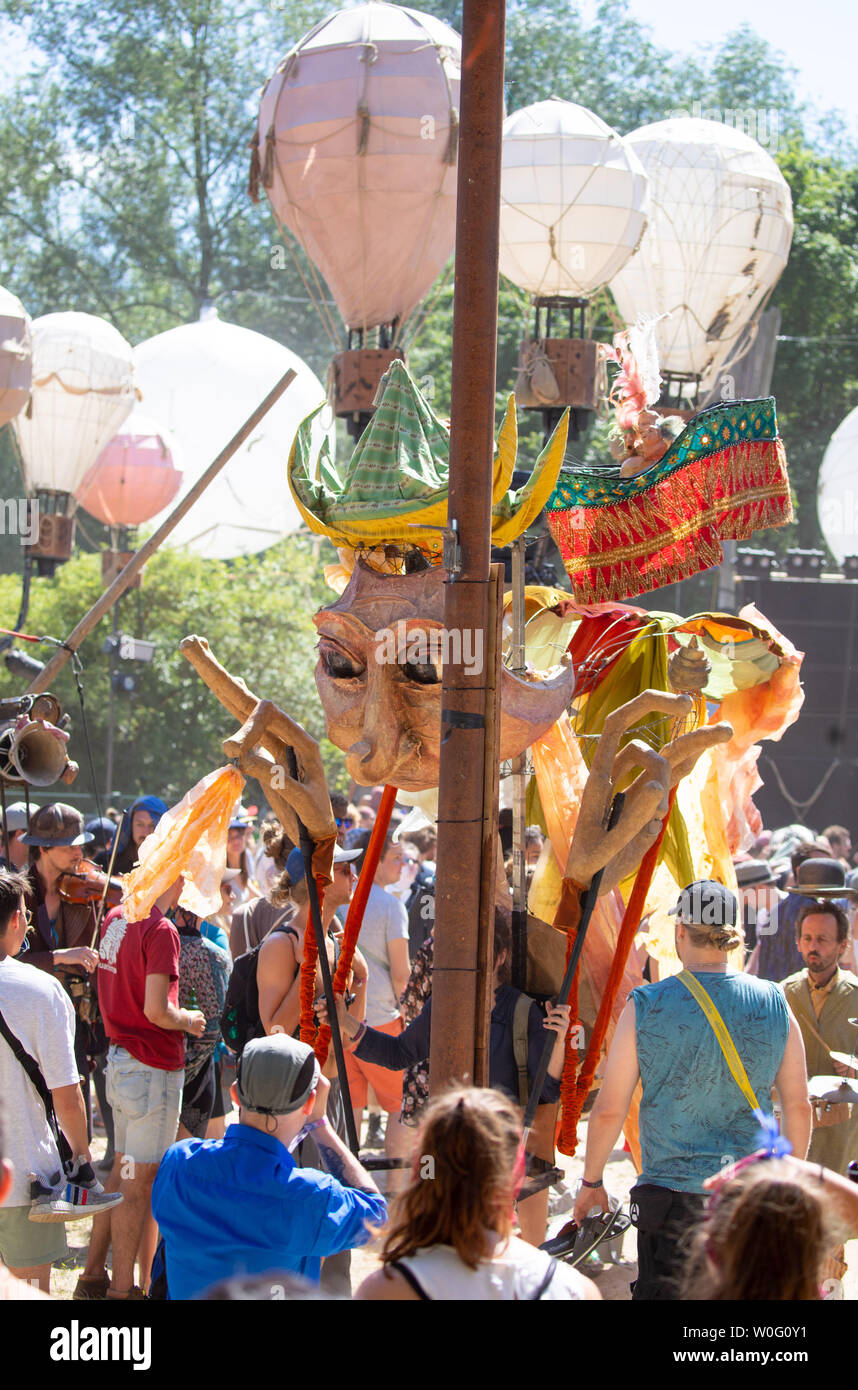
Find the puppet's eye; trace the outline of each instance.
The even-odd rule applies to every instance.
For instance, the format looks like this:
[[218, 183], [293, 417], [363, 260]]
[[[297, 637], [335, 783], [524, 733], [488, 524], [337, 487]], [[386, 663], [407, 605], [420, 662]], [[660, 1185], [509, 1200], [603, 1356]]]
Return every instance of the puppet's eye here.
[[406, 662], [401, 665], [401, 669], [408, 680], [420, 684], [436, 684], [441, 683], [442, 679], [441, 661], [435, 663], [431, 662]]
[[340, 648], [324, 642], [320, 647], [320, 656], [327, 674], [334, 679], [355, 679], [363, 675], [365, 668], [363, 664], [350, 656]]

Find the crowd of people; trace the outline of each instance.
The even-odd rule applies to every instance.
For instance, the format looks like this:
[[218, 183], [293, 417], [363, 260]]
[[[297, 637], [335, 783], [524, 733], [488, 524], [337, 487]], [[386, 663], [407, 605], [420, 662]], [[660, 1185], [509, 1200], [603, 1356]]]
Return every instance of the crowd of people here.
[[[305, 936], [312, 925], [304, 856], [271, 817], [257, 831], [253, 811], [238, 806], [229, 825], [219, 911], [204, 921], [181, 905], [180, 872], [143, 921], [129, 922], [120, 897], [108, 906], [109, 874], [126, 874], [168, 807], [149, 794], [92, 822], [66, 803], [6, 807], [0, 887], [0, 1298], [48, 1296], [52, 1265], [67, 1256], [66, 1225], [95, 1217], [74, 1299], [345, 1297], [364, 1299], [599, 1299], [598, 1285], [546, 1249], [549, 1189], [527, 1196], [521, 1118], [548, 1037], [552, 1043], [539, 1106], [557, 1108], [570, 1023], [569, 1006], [524, 994], [509, 984], [510, 922], [503, 906], [495, 911], [488, 1089], [459, 1087], [430, 1100], [428, 1063], [432, 1013], [435, 832], [415, 815], [395, 816], [382, 844], [345, 993], [335, 998], [349, 1092], [340, 1087], [333, 1056], [321, 1071], [312, 1048], [297, 1039]], [[607, 1162], [629, 1120], [639, 1083], [640, 1172], [629, 1202], [638, 1240], [634, 1300], [807, 1299], [843, 1296], [844, 1242], [858, 1232], [858, 1189], [847, 1176], [858, 1153], [858, 1111], [850, 1084], [858, 1073], [858, 987], [852, 927], [858, 892], [849, 831], [834, 825], [821, 833], [796, 825], [763, 834], [735, 863], [737, 892], [711, 880], [689, 885], [672, 906], [680, 973], [665, 973], [639, 937], [644, 984], [632, 992], [612, 1038], [588, 1124], [584, 1167], [570, 1222], [572, 1234], [618, 1205], [605, 1188]], [[353, 800], [331, 796], [338, 841], [321, 915], [331, 974], [339, 961], [345, 917], [378, 812], [380, 787]], [[350, 1251], [377, 1238], [379, 1267], [354, 1289]], [[524, 839], [529, 874], [551, 848], [536, 824]], [[352, 1136], [384, 1155], [383, 1180], [353, 1151]], [[96, 1122], [106, 1136], [106, 1154], [97, 1161], [90, 1149]], [[317, 976], [316, 1019], [331, 1022]], [[83, 858], [101, 869], [84, 888]]]

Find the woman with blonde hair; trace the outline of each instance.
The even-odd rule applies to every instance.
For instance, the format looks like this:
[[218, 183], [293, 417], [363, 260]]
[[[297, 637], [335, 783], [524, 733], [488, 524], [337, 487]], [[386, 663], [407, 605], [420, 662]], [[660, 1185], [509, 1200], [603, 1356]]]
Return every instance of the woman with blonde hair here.
[[591, 1281], [513, 1234], [513, 1203], [524, 1172], [519, 1111], [512, 1101], [496, 1090], [457, 1087], [430, 1104], [418, 1135], [410, 1184], [392, 1204], [390, 1221], [383, 1233], [382, 1268], [365, 1279], [355, 1297], [362, 1300], [416, 1301], [421, 1300], [598, 1300], [601, 1296]]

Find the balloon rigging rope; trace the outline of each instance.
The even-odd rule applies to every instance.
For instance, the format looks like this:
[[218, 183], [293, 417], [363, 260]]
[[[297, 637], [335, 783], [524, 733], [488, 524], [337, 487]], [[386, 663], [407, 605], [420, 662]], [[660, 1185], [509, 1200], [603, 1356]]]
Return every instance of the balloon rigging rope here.
[[[323, 293], [316, 271], [308, 257], [314, 282], [314, 286], [310, 284], [299, 259], [292, 244], [292, 236], [285, 228], [280, 218], [271, 205], [275, 221], [282, 240], [288, 249], [293, 260], [309, 299], [317, 313], [323, 328], [335, 350], [340, 347], [341, 339], [327, 305], [324, 301]], [[306, 255], [306, 248], [300, 237], [295, 238]]]
[[773, 771], [777, 784], [782, 795], [797, 816], [803, 817], [806, 813], [819, 798], [834, 772], [842, 764], [839, 759], [830, 764], [817, 787], [810, 797], [803, 801], [798, 801], [788, 792], [777, 766], [771, 758], [767, 757], [766, 761]]
[[[444, 271], [440, 277], [436, 277], [435, 288], [420, 316], [410, 340], [409, 346], [413, 348], [429, 314], [434, 308], [441, 293], [446, 286], [453, 266], [453, 257], [450, 256]], [[441, 58], [439, 45], [435, 45], [447, 92], [449, 113], [448, 120], [448, 149], [453, 126], [453, 120], [455, 111], [449, 77], [444, 63]], [[432, 215], [429, 219], [417, 264], [418, 267], [423, 257], [431, 228], [436, 212], [443, 185], [445, 174], [442, 173], [441, 182], [435, 192]], [[400, 322], [395, 330], [394, 347], [398, 342], [404, 325]]]
[[[289, 250], [303, 284], [335, 351], [341, 346], [341, 334], [325, 301], [324, 294], [319, 275], [300, 235], [296, 232], [295, 237], [307, 257], [316, 293], [312, 290], [299, 260], [291, 243], [291, 237], [287, 233], [270, 197], [269, 204], [282, 239]], [[275, 153], [275, 177], [279, 176], [281, 185], [287, 201], [294, 210], [296, 217], [296, 222], [300, 223], [300, 210], [290, 197], [285, 180], [276, 161]], [[277, 98], [272, 116], [272, 128], [277, 115], [277, 111], [284, 91], [285, 82]]]
[[[566, 269], [555, 250], [553, 233], [554, 223], [547, 225], [536, 216], [517, 207], [519, 215], [532, 221], [550, 233], [550, 248], [551, 254], [550, 259], [540, 283], [540, 289], [534, 291], [534, 295], [538, 297], [541, 293], [541, 286], [549, 272], [552, 262], [556, 262], [566, 273], [570, 274]], [[608, 151], [606, 146], [602, 160], [599, 164], [592, 166], [584, 181], [575, 196], [575, 203], [579, 199], [596, 173], [602, 171]], [[513, 206], [506, 200], [502, 199], [509, 206]], [[531, 168], [535, 171], [536, 166], [531, 164]], [[586, 293], [595, 293], [595, 289]], [[560, 219], [565, 215], [565, 209]], [[586, 292], [581, 290], [582, 295]]]
[[[451, 255], [442, 274], [438, 277], [430, 297], [424, 303], [421, 309], [414, 314], [415, 325], [409, 336], [408, 348], [410, 352], [414, 349], [425, 326], [428, 316], [434, 309], [441, 294], [447, 286], [453, 271], [454, 259]], [[410, 319], [402, 326], [405, 328], [410, 326]]]

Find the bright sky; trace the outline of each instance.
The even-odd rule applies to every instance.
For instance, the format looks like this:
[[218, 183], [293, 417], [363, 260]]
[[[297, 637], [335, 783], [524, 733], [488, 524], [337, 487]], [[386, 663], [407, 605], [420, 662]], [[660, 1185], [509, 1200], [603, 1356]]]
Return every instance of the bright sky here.
[[[792, 0], [719, 0], [706, 8], [698, 0], [629, 0], [631, 14], [650, 27], [657, 43], [674, 51], [705, 51], [746, 21], [769, 43], [784, 54], [786, 66], [798, 69], [798, 96], [821, 111], [837, 107], [846, 115], [852, 135], [858, 140], [858, 82], [856, 78], [856, 54], [858, 50], [858, 3], [854, 0], [810, 0], [810, 4]], [[11, 26], [0, 20], [0, 39], [7, 55], [0, 81], [0, 90], [6, 89], [27, 65], [30, 55]], [[594, 18], [598, 0], [576, 0], [587, 21]], [[419, 0], [411, 1], [419, 9]]]
[[[630, 13], [652, 29], [655, 42], [676, 52], [706, 50], [747, 21], [771, 46], [783, 53], [786, 66], [798, 69], [798, 97], [822, 110], [839, 107], [846, 117], [852, 134], [858, 138], [858, 86], [855, 60], [858, 49], [858, 5], [855, 0], [811, 0], [810, 4], [789, 0], [721, 0], [705, 7], [699, 0], [629, 0]], [[580, 9], [588, 21], [595, 16], [596, 0], [579, 0]]]

